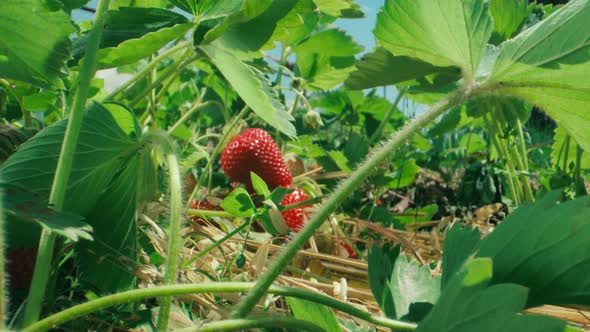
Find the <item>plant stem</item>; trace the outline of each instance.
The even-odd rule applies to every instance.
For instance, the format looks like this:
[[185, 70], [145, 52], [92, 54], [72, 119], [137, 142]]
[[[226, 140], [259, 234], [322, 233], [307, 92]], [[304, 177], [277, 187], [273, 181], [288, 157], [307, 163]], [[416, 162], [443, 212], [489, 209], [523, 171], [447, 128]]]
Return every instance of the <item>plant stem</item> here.
[[201, 110], [202, 109], [211, 105], [215, 105], [217, 103], [210, 101], [203, 103], [202, 102], [202, 98], [204, 94], [201, 94], [201, 95], [192, 107], [183, 114], [180, 118], [173, 126], [168, 129], [168, 133], [170, 134], [172, 133], [181, 125], [192, 115], [197, 111]]
[[[170, 215], [168, 235], [168, 254], [164, 279], [164, 284], [169, 285], [175, 283], [178, 264], [179, 249], [182, 241], [180, 233], [182, 220], [182, 215], [181, 211], [182, 207], [182, 187], [180, 175], [180, 169], [177, 157], [175, 151], [170, 151], [167, 156], [167, 160], [168, 164], [170, 181]], [[168, 323], [172, 298], [166, 296], [161, 303], [157, 326], [159, 331], [168, 331]]]
[[246, 317], [264, 295], [274, 281], [302, 247], [322, 224], [350, 195], [372, 172], [375, 168], [388, 159], [392, 152], [404, 144], [407, 140], [450, 108], [462, 102], [467, 94], [464, 90], [459, 90], [431, 106], [428, 111], [407, 124], [382, 146], [376, 149], [372, 155], [366, 160], [344, 181], [334, 191], [328, 198], [323, 207], [318, 210], [311, 220], [294, 238], [285, 248], [280, 255], [270, 266], [268, 270], [260, 279], [250, 293], [246, 296], [233, 314], [232, 318], [241, 318]]
[[576, 195], [587, 195], [587, 193], [581, 173], [582, 164], [581, 166], [583, 152], [584, 152], [582, 148], [577, 143], [576, 148], [576, 155], [574, 175], [574, 182]]
[[[86, 52], [81, 65], [77, 90], [65, 134], [49, 199], [49, 203], [56, 211], [62, 211], [69, 179], [84, 113], [85, 107], [91, 80], [95, 76], [97, 61], [97, 54], [103, 30], [106, 13], [109, 6], [110, 0], [101, 0], [98, 6], [94, 25], [89, 34]], [[44, 228], [41, 235], [33, 276], [25, 310], [23, 325], [26, 326], [38, 320], [40, 313], [49, 275], [54, 248], [55, 234]]]
[[[128, 108], [133, 108], [142, 100], [157, 86], [163, 81], [178, 71], [183, 69], [187, 65], [197, 58], [193, 58], [186, 60], [191, 53], [192, 52], [186, 52], [186, 54], [175, 64], [165, 71], [162, 75], [152, 82], [151, 82], [132, 100], [128, 104]], [[123, 99], [123, 96], [119, 98], [119, 99]]]
[[206, 324], [200, 327], [192, 327], [175, 330], [175, 332], [205, 332], [228, 331], [235, 331], [247, 329], [276, 328], [288, 329], [298, 331], [321, 332], [326, 332], [326, 330], [308, 321], [296, 319], [289, 317], [282, 317], [259, 317], [248, 319], [239, 319], [216, 321]]
[[[176, 296], [189, 294], [247, 292], [251, 290], [255, 284], [250, 282], [217, 282], [215, 283], [180, 284], [132, 290], [101, 297], [72, 307], [52, 315], [24, 329], [23, 332], [47, 331], [64, 323], [110, 307], [156, 297], [169, 296]], [[398, 330], [415, 330], [416, 324], [394, 320], [381, 316], [377, 316], [351, 305], [321, 294], [300, 289], [280, 286], [272, 286], [268, 289], [268, 293], [279, 295], [298, 298], [325, 305], [373, 324]]]
[[524, 186], [524, 193], [526, 198], [529, 203], [534, 203], [535, 201], [534, 195], [531, 188], [530, 183], [525, 173], [527, 171], [522, 160], [521, 160], [519, 152], [515, 145], [511, 143], [511, 150], [518, 167], [520, 171], [520, 179]]
[[517, 122], [517, 126], [520, 142], [520, 148], [524, 164], [526, 171], [529, 171], [528, 155], [527, 152], [526, 143], [524, 138], [524, 134], [522, 126], [520, 119], [518, 119]]
[[397, 107], [401, 101], [406, 92], [406, 89], [400, 89], [396, 98], [390, 108], [386, 114], [384, 119], [380, 122], [379, 126], [371, 136], [369, 140], [369, 145], [372, 145], [376, 141], [380, 139], [383, 131], [385, 127], [389, 122], [390, 119], [394, 113], [397, 109]]
[[113, 100], [115, 96], [129, 88], [133, 84], [141, 79], [146, 75], [150, 73], [152, 69], [154, 69], [162, 60], [175, 53], [185, 48], [190, 45], [190, 41], [185, 41], [187, 42], [182, 42], [171, 48], [165, 51], [152, 60], [149, 64], [124, 84], [109, 94], [103, 101]]
[[563, 172], [566, 173], [567, 173], [567, 169], [569, 156], [569, 153], [571, 141], [571, 137], [568, 135], [567, 134], [565, 141], [565, 147], [563, 163]]

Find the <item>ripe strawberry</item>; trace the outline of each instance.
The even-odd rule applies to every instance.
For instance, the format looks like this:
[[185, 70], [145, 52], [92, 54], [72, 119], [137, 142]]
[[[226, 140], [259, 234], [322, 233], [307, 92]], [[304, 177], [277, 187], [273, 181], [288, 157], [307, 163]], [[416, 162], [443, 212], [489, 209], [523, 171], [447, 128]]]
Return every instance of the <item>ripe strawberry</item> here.
[[[285, 220], [287, 226], [294, 232], [298, 232], [304, 225], [304, 220], [306, 216], [305, 209], [311, 207], [308, 205], [281, 212], [282, 215]], [[305, 192], [299, 188], [294, 188], [296, 190], [286, 195], [281, 202], [281, 206], [285, 206], [309, 200], [309, 198]]]
[[243, 134], [234, 138], [224, 149], [221, 156], [221, 161], [222, 167], [226, 175], [234, 181], [244, 183], [249, 190], [252, 191], [252, 186], [250, 172], [254, 172], [264, 180], [271, 190], [278, 186], [287, 186], [291, 184], [292, 178], [286, 165], [282, 155], [278, 147], [270, 135], [262, 129], [256, 128], [252, 128], [246, 130]]

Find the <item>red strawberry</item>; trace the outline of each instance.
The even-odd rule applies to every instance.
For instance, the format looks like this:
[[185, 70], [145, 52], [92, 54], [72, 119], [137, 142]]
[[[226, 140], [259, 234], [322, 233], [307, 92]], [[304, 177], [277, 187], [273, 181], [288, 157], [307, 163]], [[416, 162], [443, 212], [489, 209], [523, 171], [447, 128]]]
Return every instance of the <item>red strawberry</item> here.
[[287, 186], [291, 184], [292, 177], [286, 165], [282, 155], [278, 147], [270, 135], [262, 129], [257, 128], [248, 129], [241, 135], [234, 138], [224, 149], [221, 156], [221, 161], [222, 167], [226, 175], [234, 181], [244, 183], [249, 190], [252, 191], [250, 172], [254, 172], [265, 181], [271, 190], [278, 186]]
[[[311, 207], [308, 205], [299, 207], [286, 211], [280, 212], [285, 220], [287, 226], [294, 232], [298, 232], [304, 225], [304, 220], [306, 216], [305, 209]], [[281, 206], [285, 206], [309, 200], [309, 198], [305, 192], [299, 188], [294, 188], [296, 190], [286, 195], [281, 202]]]

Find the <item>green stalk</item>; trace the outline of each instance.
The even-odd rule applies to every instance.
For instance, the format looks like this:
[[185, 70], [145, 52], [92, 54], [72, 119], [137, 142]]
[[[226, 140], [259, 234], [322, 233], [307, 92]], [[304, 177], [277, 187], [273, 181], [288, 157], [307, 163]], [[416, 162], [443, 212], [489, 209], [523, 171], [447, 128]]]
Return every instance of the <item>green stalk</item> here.
[[181, 117], [173, 126], [168, 129], [168, 133], [171, 134], [191, 116], [196, 112], [207, 107], [211, 105], [215, 105], [217, 103], [212, 101], [208, 101], [204, 103], [202, 103], [202, 98], [203, 94], [202, 94], [192, 107], [184, 113]]
[[581, 164], [583, 152], [584, 152], [582, 148], [577, 144], [575, 165], [574, 176], [574, 183], [575, 187], [576, 195], [585, 195], [587, 194], [583, 179], [581, 173]]
[[114, 99], [114, 97], [126, 90], [132, 85], [144, 77], [152, 71], [161, 61], [179, 51], [191, 45], [191, 41], [185, 41], [187, 42], [182, 42], [171, 48], [165, 51], [152, 60], [149, 64], [124, 84], [109, 94], [103, 101], [109, 101]]
[[[491, 139], [499, 155], [503, 154], [503, 152], [499, 142], [499, 139], [495, 131], [488, 118], [484, 114], [483, 118], [489, 133]], [[515, 185], [512, 177], [510, 172], [507, 177], [509, 189], [512, 196], [517, 206], [519, 205], [519, 198], [517, 195]]]
[[407, 140], [450, 108], [459, 104], [463, 101], [468, 93], [462, 90], [452, 94], [431, 106], [428, 111], [407, 124], [388, 141], [382, 146], [378, 148], [344, 181], [334, 191], [328, 198], [323, 207], [318, 210], [311, 220], [294, 238], [285, 248], [277, 259], [272, 263], [267, 272], [263, 274], [251, 292], [246, 296], [233, 314], [232, 318], [241, 318], [246, 317], [264, 295], [274, 281], [314, 233], [323, 223], [350, 195], [372, 172], [378, 166], [389, 158], [392, 152], [404, 144]]
[[[22, 332], [33, 332], [46, 331], [73, 320], [110, 307], [163, 296], [177, 296], [191, 294], [214, 293], [226, 293], [249, 292], [256, 284], [249, 282], [217, 282], [215, 283], [181, 284], [131, 290], [102, 297], [72, 307], [52, 315], [22, 330]], [[382, 316], [377, 316], [351, 305], [321, 294], [300, 289], [280, 286], [272, 286], [268, 289], [268, 293], [307, 300], [330, 307], [373, 324], [398, 330], [416, 330], [416, 324], [390, 319]]]
[[[109, 6], [110, 0], [101, 0], [97, 8], [95, 23], [89, 34], [86, 52], [81, 65], [79, 76], [79, 83], [70, 115], [49, 199], [50, 205], [58, 211], [62, 211], [69, 179], [71, 172], [74, 154], [76, 149], [91, 80], [95, 75], [97, 63], [97, 54], [104, 26], [105, 14]], [[33, 276], [25, 310], [23, 325], [26, 326], [38, 320], [41, 310], [44, 295], [46, 290], [54, 248], [55, 234], [44, 228], [41, 234]]]
[[566, 173], [567, 173], [567, 167], [568, 163], [570, 146], [571, 142], [571, 137], [568, 135], [567, 134], [565, 141], [565, 147], [563, 163], [563, 172]]
[[399, 89], [398, 94], [391, 107], [386, 114], [384, 119], [381, 122], [375, 132], [371, 136], [369, 140], [369, 144], [371, 145], [376, 141], [380, 139], [382, 135], [382, 133], [386, 125], [388, 124], [391, 117], [397, 109], [397, 107], [401, 101], [406, 92], [406, 89]]
[[526, 143], [524, 138], [524, 134], [522, 126], [520, 119], [518, 119], [517, 122], [517, 126], [520, 142], [520, 148], [524, 164], [525, 169], [528, 173], [529, 169], [528, 156], [527, 152]]
[[529, 203], [534, 203], [535, 201], [534, 195], [528, 179], [524, 172], [527, 171], [522, 160], [521, 161], [520, 155], [518, 150], [513, 143], [511, 146], [512, 153], [520, 171], [520, 179], [524, 186], [524, 193], [526, 198]]
[[[165, 71], [162, 75], [152, 82], [149, 83], [134, 99], [129, 102], [128, 107], [133, 108], [150, 93], [157, 86], [163, 81], [169, 77], [173, 74], [182, 69], [196, 59], [196, 58], [187, 59], [192, 52], [186, 52], [178, 62]], [[122, 100], [125, 96], [121, 96], [118, 100]]]
[[200, 327], [192, 327], [175, 330], [175, 332], [206, 332], [229, 331], [241, 331], [245, 329], [276, 328], [288, 329], [297, 331], [320, 332], [326, 332], [326, 330], [306, 320], [300, 320], [289, 317], [282, 317], [260, 317], [248, 319], [238, 319], [217, 321], [206, 324]]
[[[175, 151], [170, 151], [167, 156], [167, 160], [168, 164], [170, 181], [170, 215], [168, 235], [168, 254], [164, 279], [164, 285], [175, 284], [178, 264], [179, 249], [182, 244], [182, 239], [180, 234], [182, 219], [182, 215], [181, 211], [182, 207], [182, 187], [180, 173], [180, 169], [177, 157]], [[161, 303], [157, 325], [159, 331], [167, 331], [172, 298], [166, 296]]]

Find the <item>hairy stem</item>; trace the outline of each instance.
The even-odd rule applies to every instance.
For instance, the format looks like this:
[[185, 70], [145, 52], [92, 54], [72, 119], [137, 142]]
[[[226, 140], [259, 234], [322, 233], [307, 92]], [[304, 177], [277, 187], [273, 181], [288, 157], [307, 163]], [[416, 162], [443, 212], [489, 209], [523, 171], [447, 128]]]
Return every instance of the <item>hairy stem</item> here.
[[[82, 61], [79, 76], [78, 86], [68, 123], [53, 182], [49, 200], [50, 205], [59, 212], [63, 209], [65, 197], [81, 126], [88, 94], [90, 83], [96, 72], [97, 60], [97, 54], [103, 30], [106, 13], [109, 6], [110, 0], [101, 0], [98, 6], [94, 25], [89, 34], [88, 42], [85, 55]], [[55, 234], [44, 228], [41, 235], [35, 267], [25, 310], [23, 325], [26, 326], [39, 319], [44, 295], [46, 290], [54, 248]]]
[[[166, 264], [166, 268], [164, 276], [164, 284], [169, 285], [175, 283], [178, 264], [178, 257], [179, 249], [182, 243], [182, 239], [180, 234], [182, 219], [182, 215], [181, 211], [182, 207], [182, 187], [178, 159], [174, 151], [170, 151], [167, 156], [170, 182], [170, 216], [168, 234], [168, 255]], [[172, 298], [166, 296], [161, 303], [157, 326], [159, 331], [168, 331], [168, 323]]]
[[4, 193], [0, 191], [0, 331], [4, 331], [6, 326], [8, 292], [6, 286], [5, 263], [5, 257], [6, 253], [5, 248], [5, 236], [4, 232], [5, 228], [5, 223], [3, 205], [3, 197]]
[[274, 328], [281, 328], [299, 331], [318, 332], [327, 332], [324, 329], [306, 320], [300, 320], [289, 317], [260, 317], [248, 319], [237, 319], [217, 321], [206, 324], [200, 327], [193, 327], [176, 330], [175, 332], [206, 332], [229, 331], [235, 331], [247, 329]]
[[311, 220], [295, 237], [285, 248], [277, 259], [272, 263], [267, 272], [263, 275], [249, 294], [244, 298], [232, 317], [237, 318], [246, 317], [264, 295], [275, 280], [303, 246], [322, 224], [350, 195], [372, 172], [375, 168], [388, 159], [392, 152], [401, 146], [411, 137], [450, 108], [462, 102], [466, 96], [466, 92], [462, 90], [454, 93], [433, 105], [428, 111], [406, 125], [382, 146], [376, 149], [374, 153], [355, 170], [327, 199], [323, 207], [318, 210]]
[[[67, 322], [110, 307], [156, 297], [169, 296], [176, 296], [189, 294], [247, 292], [254, 288], [254, 283], [244, 282], [218, 282], [216, 283], [182, 284], [139, 289], [127, 291], [106, 296], [77, 305], [52, 315], [24, 329], [23, 332], [33, 332], [46, 331]], [[377, 316], [351, 305], [330, 297], [316, 293], [299, 289], [279, 286], [272, 286], [268, 289], [268, 293], [279, 295], [298, 298], [325, 305], [355, 317], [377, 325], [398, 330], [415, 330], [416, 324], [394, 320], [381, 316]]]

